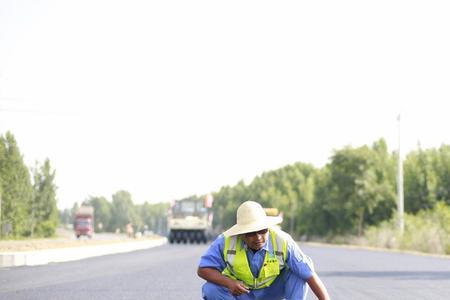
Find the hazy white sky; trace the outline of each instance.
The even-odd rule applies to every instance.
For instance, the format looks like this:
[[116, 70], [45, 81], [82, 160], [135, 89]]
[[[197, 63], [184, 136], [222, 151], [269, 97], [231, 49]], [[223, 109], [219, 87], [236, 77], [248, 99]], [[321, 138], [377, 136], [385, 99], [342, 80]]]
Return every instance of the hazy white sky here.
[[222, 185], [234, 185], [241, 179], [249, 181], [262, 172], [300, 161], [320, 167], [327, 163], [332, 151], [346, 145], [361, 146], [384, 136], [391, 151], [397, 148], [397, 114], [402, 113], [402, 147], [405, 152], [415, 148], [419, 140], [424, 149], [450, 143], [450, 121], [447, 104], [450, 99], [450, 5], [448, 1], [296, 1], [125, 1], [1, 0], [0, 5], [0, 132], [13, 131], [28, 166], [49, 157], [57, 173], [58, 207], [64, 208], [86, 199], [89, 195], [110, 197], [121, 188], [130, 191], [136, 203], [168, 201], [191, 195], [217, 191]]

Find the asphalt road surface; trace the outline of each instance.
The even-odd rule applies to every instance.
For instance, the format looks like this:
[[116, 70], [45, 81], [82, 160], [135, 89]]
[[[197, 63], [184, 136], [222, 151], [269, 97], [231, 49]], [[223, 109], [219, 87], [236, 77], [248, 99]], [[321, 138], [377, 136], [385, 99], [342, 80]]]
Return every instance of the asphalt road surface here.
[[[4, 268], [0, 269], [0, 300], [20, 299], [97, 300], [139, 299], [160, 300], [201, 300], [200, 290], [203, 281], [196, 276], [196, 269], [200, 256], [206, 249], [206, 245], [167, 245], [150, 249], [122, 254], [110, 255], [71, 262], [53, 264], [44, 266]], [[317, 271], [327, 286], [332, 298], [336, 300], [361, 299], [378, 299], [382, 300], [393, 299], [424, 300], [450, 299], [450, 259], [398, 253], [329, 247], [305, 246], [301, 249], [314, 259]], [[310, 292], [307, 299], [315, 299]]]

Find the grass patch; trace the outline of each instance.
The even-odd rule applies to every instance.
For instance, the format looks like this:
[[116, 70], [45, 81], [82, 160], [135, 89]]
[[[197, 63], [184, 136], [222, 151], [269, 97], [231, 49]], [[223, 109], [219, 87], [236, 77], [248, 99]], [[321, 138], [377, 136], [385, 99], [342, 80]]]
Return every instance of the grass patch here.
[[399, 232], [396, 217], [375, 226], [368, 227], [362, 236], [358, 237], [353, 235], [331, 235], [324, 237], [309, 237], [304, 239], [309, 241], [345, 245], [353, 245], [402, 250], [416, 251], [426, 253], [446, 255], [450, 255], [450, 207], [441, 201], [433, 209], [421, 211], [415, 215], [405, 213], [404, 220], [405, 227], [403, 235]]
[[438, 203], [432, 210], [424, 210], [415, 215], [405, 214], [404, 220], [405, 226], [403, 235], [401, 235], [397, 227], [397, 222], [395, 218], [388, 221], [382, 222], [378, 227], [369, 227], [365, 232], [363, 237], [359, 239], [359, 244], [364, 244], [368, 246], [396, 249], [417, 251], [436, 254], [450, 254], [450, 207], [442, 203]]

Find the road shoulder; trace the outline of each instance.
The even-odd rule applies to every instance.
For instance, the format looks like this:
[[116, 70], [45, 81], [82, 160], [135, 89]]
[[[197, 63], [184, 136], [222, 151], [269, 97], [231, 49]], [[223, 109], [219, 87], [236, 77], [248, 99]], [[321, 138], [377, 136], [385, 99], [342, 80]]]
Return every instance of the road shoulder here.
[[48, 264], [49, 263], [70, 261], [104, 255], [128, 252], [146, 249], [162, 245], [167, 243], [167, 238], [156, 236], [152, 238], [138, 239], [106, 240], [98, 241], [90, 240], [80, 241], [76, 240], [72, 241], [62, 240], [43, 240], [17, 241], [12, 242], [4, 241], [0, 242], [0, 267], [31, 266]]

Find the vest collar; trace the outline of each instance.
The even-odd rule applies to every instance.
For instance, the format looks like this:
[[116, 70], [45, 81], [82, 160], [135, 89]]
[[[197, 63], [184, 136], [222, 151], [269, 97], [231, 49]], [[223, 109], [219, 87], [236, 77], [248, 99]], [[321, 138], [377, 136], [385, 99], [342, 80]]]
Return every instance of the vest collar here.
[[[270, 235], [269, 234], [263, 247], [259, 250], [253, 253], [257, 253], [262, 250], [269, 251], [270, 251], [269, 243], [271, 243]], [[253, 251], [247, 245], [243, 239], [241, 239], [241, 244], [243, 248], [247, 251], [248, 250]]]

